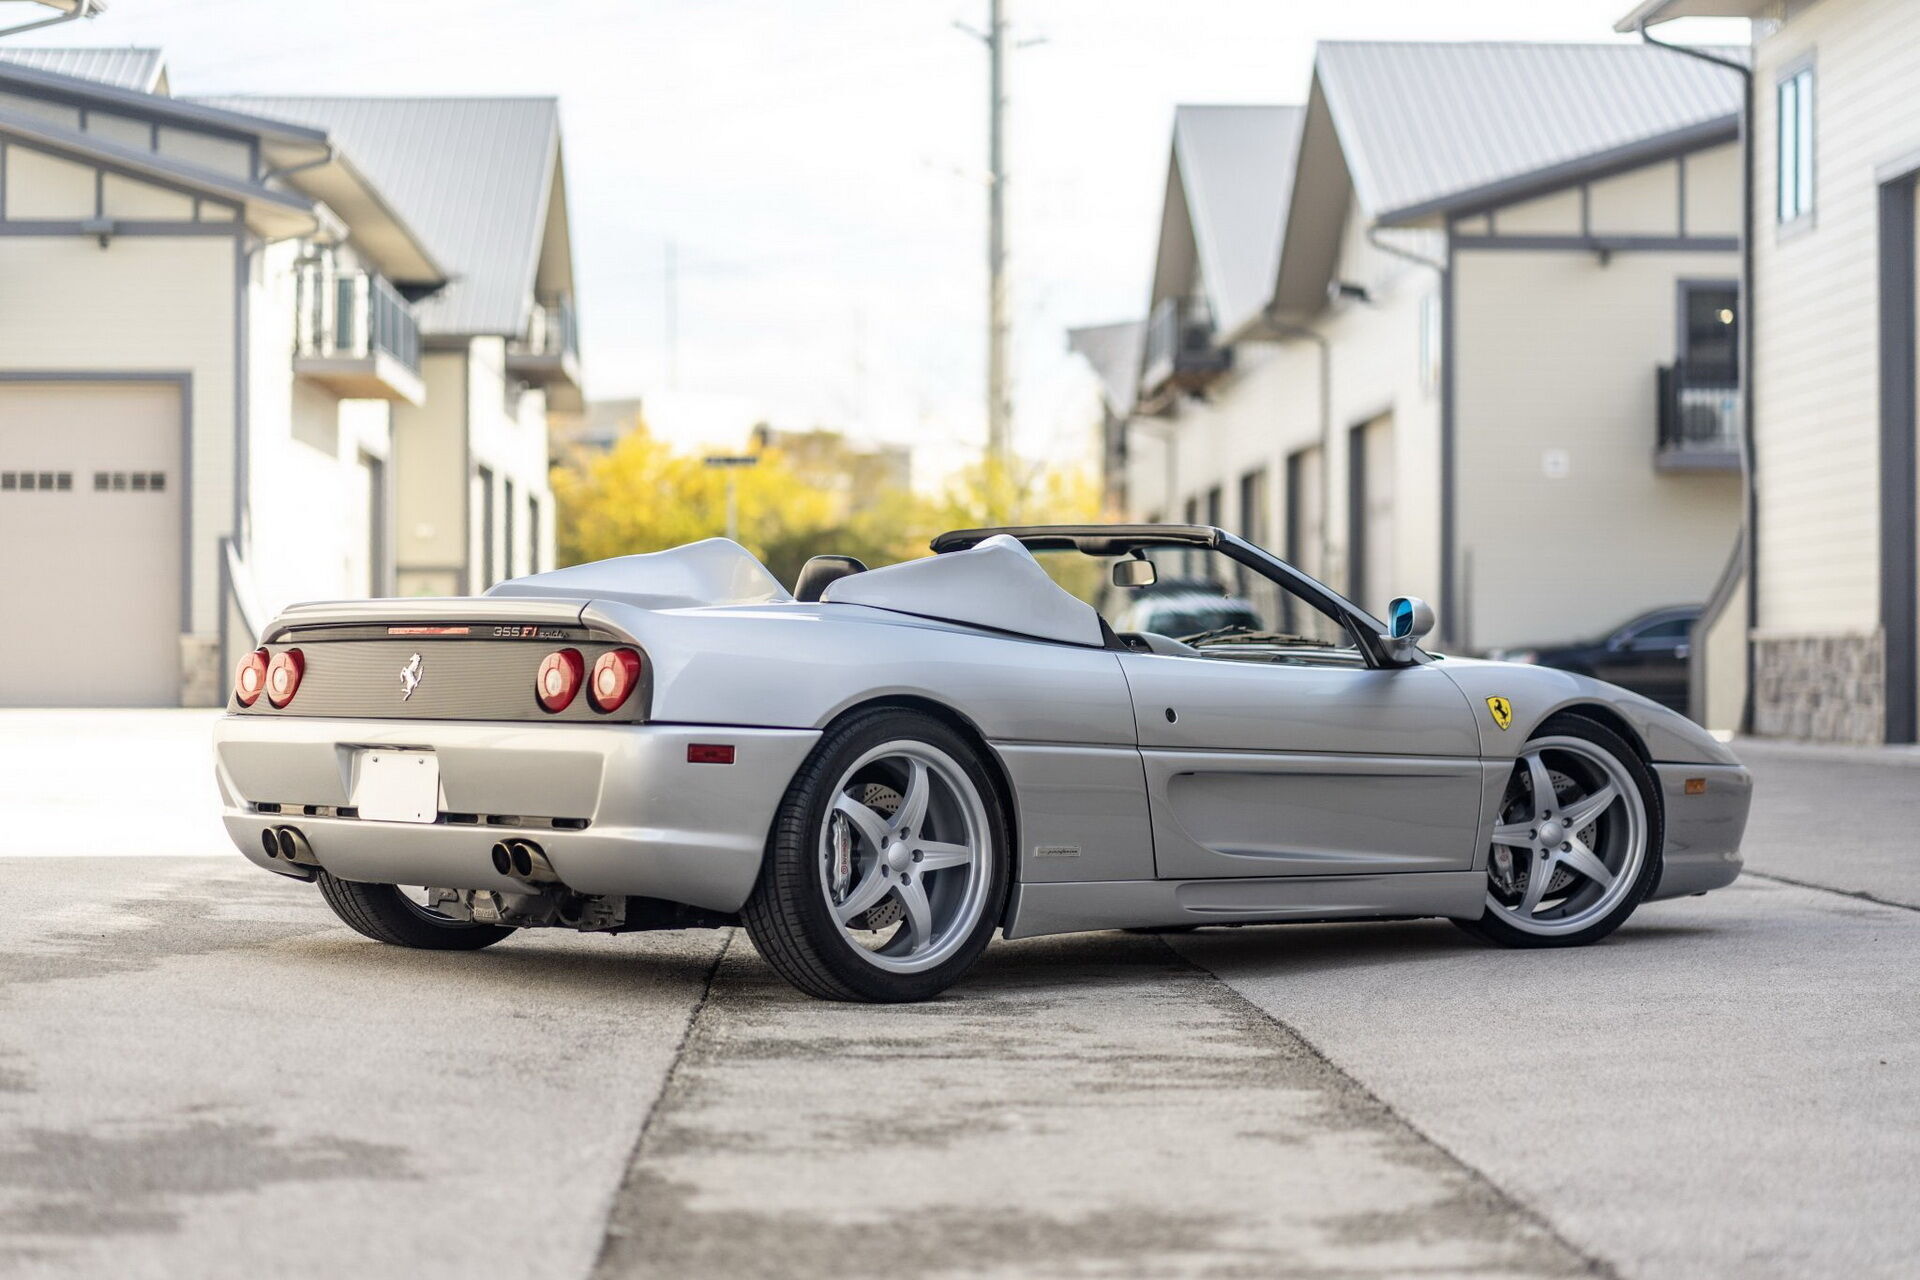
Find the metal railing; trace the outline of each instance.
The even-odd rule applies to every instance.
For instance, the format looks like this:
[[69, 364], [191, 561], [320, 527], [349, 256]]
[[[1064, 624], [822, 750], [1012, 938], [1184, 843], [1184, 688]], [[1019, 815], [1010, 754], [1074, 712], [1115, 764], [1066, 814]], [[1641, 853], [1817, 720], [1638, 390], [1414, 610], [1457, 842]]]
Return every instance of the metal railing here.
[[532, 310], [526, 335], [512, 346], [515, 354], [538, 356], [578, 355], [578, 333], [572, 299], [563, 298], [555, 301], [535, 304]]
[[364, 359], [376, 352], [383, 352], [412, 372], [419, 373], [421, 350], [420, 332], [410, 304], [389, 281], [374, 273], [363, 271], [337, 271], [324, 261], [300, 264], [297, 275], [295, 356], [302, 357]]
[[1658, 450], [1662, 455], [1687, 454], [1737, 457], [1740, 447], [1741, 423], [1741, 395], [1737, 378], [1722, 369], [1699, 370], [1682, 363], [1658, 368]]
[[1203, 301], [1169, 296], [1155, 305], [1148, 320], [1142, 369], [1142, 390], [1150, 396], [1172, 382], [1188, 389], [1196, 389], [1231, 366], [1231, 350], [1215, 345], [1213, 320]]

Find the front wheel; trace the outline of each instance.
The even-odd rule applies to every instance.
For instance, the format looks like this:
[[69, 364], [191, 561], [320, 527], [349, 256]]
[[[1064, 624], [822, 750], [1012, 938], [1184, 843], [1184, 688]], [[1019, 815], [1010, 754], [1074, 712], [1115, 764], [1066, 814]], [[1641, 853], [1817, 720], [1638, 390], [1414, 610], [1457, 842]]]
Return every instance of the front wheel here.
[[930, 998], [957, 980], [979, 958], [1003, 912], [1009, 885], [1007, 825], [990, 774], [975, 748], [945, 723], [919, 712], [884, 710], [856, 717], [829, 731], [797, 774], [776, 815], [763, 872], [742, 914], [746, 931], [763, 958], [793, 986], [822, 999], [898, 1003]]
[[417, 949], [446, 950], [479, 950], [502, 940], [516, 931], [512, 928], [459, 919], [433, 909], [433, 891], [426, 891], [420, 900], [400, 886], [341, 880], [322, 869], [316, 878], [324, 900], [342, 921], [363, 935], [388, 944]]
[[1515, 947], [1579, 946], [1605, 937], [1625, 921], [1658, 880], [1663, 832], [1657, 792], [1646, 764], [1618, 734], [1594, 721], [1568, 713], [1550, 718], [1520, 753], [1504, 794], [1488, 856], [1488, 886], [1483, 915], [1476, 921], [1455, 921], [1464, 929], [1487, 940]]

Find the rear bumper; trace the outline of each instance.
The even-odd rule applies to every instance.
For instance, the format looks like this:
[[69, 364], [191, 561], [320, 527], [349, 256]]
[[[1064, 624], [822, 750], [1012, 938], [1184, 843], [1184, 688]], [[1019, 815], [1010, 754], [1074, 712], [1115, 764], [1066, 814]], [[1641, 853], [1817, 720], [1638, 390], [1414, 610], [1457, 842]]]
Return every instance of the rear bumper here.
[[[1654, 764], [1653, 768], [1661, 788], [1665, 818], [1665, 841], [1661, 877], [1649, 899], [1663, 899], [1695, 894], [1727, 885], [1737, 877], [1743, 865], [1740, 848], [1751, 801], [1752, 777], [1744, 767], [1694, 764]], [[1699, 794], [1686, 794], [1690, 779], [1705, 787]]]
[[[488, 851], [503, 836], [536, 840], [567, 887], [588, 895], [647, 895], [719, 911], [738, 910], [755, 884], [775, 809], [819, 732], [668, 725], [573, 725], [228, 717], [214, 729], [216, 764], [226, 830], [242, 853], [261, 867], [285, 873], [290, 869], [261, 852], [262, 829], [291, 825], [306, 835], [319, 865], [342, 879], [507, 892], [522, 887], [494, 872]], [[442, 821], [416, 824], [306, 814], [304, 807], [352, 807], [356, 753], [366, 747], [432, 749], [440, 760]], [[686, 747], [693, 743], [727, 743], [737, 747], [733, 765], [689, 764]], [[448, 814], [477, 815], [477, 823], [449, 823]], [[586, 824], [576, 829], [558, 828], [552, 820]], [[261, 812], [261, 804], [283, 806], [281, 813]]]

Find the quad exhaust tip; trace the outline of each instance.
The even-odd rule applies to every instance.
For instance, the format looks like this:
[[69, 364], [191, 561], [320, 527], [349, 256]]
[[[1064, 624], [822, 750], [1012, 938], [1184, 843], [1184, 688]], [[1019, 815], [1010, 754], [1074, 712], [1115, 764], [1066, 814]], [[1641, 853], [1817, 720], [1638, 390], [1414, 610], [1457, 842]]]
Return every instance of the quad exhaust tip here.
[[531, 840], [497, 841], [491, 848], [492, 865], [498, 874], [535, 884], [558, 883], [558, 877], [541, 848]]

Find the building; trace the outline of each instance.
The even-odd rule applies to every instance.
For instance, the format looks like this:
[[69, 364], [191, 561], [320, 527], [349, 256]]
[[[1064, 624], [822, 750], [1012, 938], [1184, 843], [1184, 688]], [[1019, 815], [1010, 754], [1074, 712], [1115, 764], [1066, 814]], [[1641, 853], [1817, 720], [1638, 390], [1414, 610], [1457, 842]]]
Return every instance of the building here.
[[499, 580], [553, 567], [553, 503], [549, 481], [548, 409], [577, 413], [582, 407], [570, 232], [557, 104], [552, 98], [292, 98], [232, 97], [207, 103], [325, 130], [443, 257], [451, 282], [415, 305], [421, 335], [424, 399], [396, 408], [395, 580], [402, 595], [456, 595], [482, 591]]
[[1472, 651], [1602, 633], [1647, 607], [1707, 600], [1730, 558], [1740, 515], [1734, 344], [1739, 306], [1739, 76], [1668, 50], [1629, 45], [1329, 43], [1320, 46], [1305, 106], [1182, 108], [1176, 119], [1137, 407], [1127, 427], [1127, 493], [1136, 515], [1225, 525], [1270, 546], [1377, 612], [1395, 593], [1434, 601], [1445, 645]]
[[[428, 133], [395, 111], [384, 118], [404, 139], [376, 140], [259, 109], [173, 97], [158, 55], [148, 50], [7, 50], [0, 54], [0, 538], [12, 617], [65, 622], [0, 630], [0, 705], [207, 705], [223, 700], [228, 672], [271, 610], [295, 600], [389, 593], [401, 589], [467, 590], [551, 563], [550, 514], [519, 502], [546, 500], [542, 387], [577, 385], [577, 368], [542, 302], [570, 292], [559, 167], [557, 137], [546, 145], [552, 168], [536, 192], [522, 169], [493, 162], [512, 141], [477, 131]], [[512, 204], [527, 245], [496, 271], [507, 237], [482, 246], [447, 231], [452, 218], [432, 206], [432, 194], [496, 229], [484, 196]], [[506, 304], [475, 318], [472, 297], [525, 291], [527, 324], [517, 338], [500, 335]], [[406, 154], [464, 153], [461, 161], [426, 163], [412, 184], [373, 174]], [[112, 639], [111, 655], [82, 663], [72, 659], [74, 629]], [[511, 481], [515, 502], [488, 510], [484, 494]], [[437, 579], [414, 572], [421, 544], [431, 544]], [[500, 168], [497, 189], [454, 181]]]
[[1744, 16], [1754, 19], [1752, 70], [1752, 444], [1753, 531], [1750, 563], [1738, 589], [1726, 592], [1703, 638], [1710, 725], [1748, 725], [1755, 733], [1858, 743], [1913, 743], [1920, 718], [1920, 622], [1916, 616], [1920, 563], [1915, 520], [1915, 185], [1920, 166], [1920, 8], [1914, 0], [1824, 0], [1820, 3], [1650, 2], [1623, 18], [1622, 31], [1682, 16]]
[[1132, 415], [1137, 395], [1146, 324], [1131, 320], [1068, 330], [1068, 349], [1085, 360], [1098, 383], [1100, 402], [1100, 435], [1099, 448], [1101, 489], [1104, 509], [1116, 512], [1125, 508], [1127, 424]]
[[645, 425], [644, 403], [640, 397], [590, 401], [578, 412], [563, 412], [552, 415], [550, 442], [554, 462], [558, 464], [575, 455], [595, 455], [608, 453], [629, 434]]

